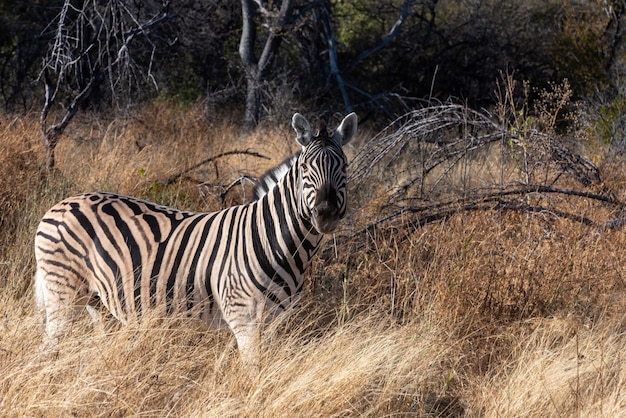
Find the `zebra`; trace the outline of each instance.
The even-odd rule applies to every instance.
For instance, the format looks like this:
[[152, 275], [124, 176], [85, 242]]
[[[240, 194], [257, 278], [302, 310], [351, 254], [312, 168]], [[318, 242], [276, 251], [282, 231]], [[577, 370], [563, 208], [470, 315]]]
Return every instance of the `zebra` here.
[[213, 329], [228, 328], [234, 334], [243, 366], [258, 370], [261, 326], [296, 302], [303, 285], [303, 274], [321, 245], [324, 235], [333, 232], [347, 212], [346, 173], [347, 159], [342, 149], [356, 134], [358, 119], [355, 113], [348, 114], [332, 133], [324, 129], [314, 135], [308, 120], [297, 112], [291, 120], [301, 150], [283, 177], [258, 200], [216, 212], [198, 213], [175, 209], [132, 197], [102, 192], [83, 194], [65, 199], [49, 209], [40, 222], [35, 235], [36, 268], [34, 284], [36, 308], [42, 313], [45, 331], [43, 347], [55, 347], [61, 338], [68, 333], [76, 315], [86, 308], [92, 314], [87, 303], [95, 294], [117, 320], [124, 324], [148, 310], [165, 316], [179, 313], [201, 320]]

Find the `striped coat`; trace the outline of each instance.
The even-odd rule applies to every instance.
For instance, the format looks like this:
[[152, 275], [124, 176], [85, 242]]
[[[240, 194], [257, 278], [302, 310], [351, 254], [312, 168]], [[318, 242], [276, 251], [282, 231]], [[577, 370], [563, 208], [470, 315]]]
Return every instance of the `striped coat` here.
[[357, 119], [355, 114], [347, 115], [334, 132], [314, 136], [307, 119], [295, 113], [292, 123], [302, 150], [284, 176], [260, 200], [212, 213], [194, 213], [166, 207], [131, 197], [108, 193], [89, 193], [69, 198], [55, 205], [45, 214], [38, 227], [35, 240], [36, 271], [35, 276], [35, 293], [37, 306], [44, 314], [47, 338], [45, 346], [54, 346], [59, 338], [67, 333], [75, 314], [84, 308], [93, 294], [97, 294], [111, 313], [123, 323], [149, 310], [164, 315], [179, 313], [204, 320], [212, 328], [229, 327], [234, 334], [244, 363], [258, 368], [259, 328], [266, 313], [278, 314], [294, 302], [303, 284], [303, 275], [320, 246], [324, 234], [332, 232], [346, 212], [346, 158], [342, 148], [356, 133]]

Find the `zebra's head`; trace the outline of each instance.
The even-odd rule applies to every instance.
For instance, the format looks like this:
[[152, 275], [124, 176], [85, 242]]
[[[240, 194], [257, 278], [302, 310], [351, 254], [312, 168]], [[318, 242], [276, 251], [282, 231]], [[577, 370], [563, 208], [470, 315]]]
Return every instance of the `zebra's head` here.
[[300, 189], [298, 206], [301, 215], [310, 220], [313, 227], [320, 233], [329, 233], [334, 231], [340, 220], [345, 215], [347, 206], [346, 179], [346, 172], [347, 160], [342, 148], [352, 139], [357, 129], [357, 115], [354, 113], [348, 114], [334, 131], [330, 132], [323, 126], [317, 136], [314, 135], [310, 125], [306, 118], [297, 112], [292, 118], [292, 125], [297, 134], [296, 140], [303, 147], [297, 162], [300, 180], [299, 185]]

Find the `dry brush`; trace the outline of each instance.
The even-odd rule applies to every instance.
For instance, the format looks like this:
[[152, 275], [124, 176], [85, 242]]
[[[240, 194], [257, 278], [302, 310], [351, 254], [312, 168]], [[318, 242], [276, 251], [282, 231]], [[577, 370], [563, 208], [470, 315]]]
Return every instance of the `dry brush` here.
[[350, 159], [352, 210], [343, 227], [312, 266], [300, 305], [265, 333], [263, 371], [252, 381], [240, 367], [234, 339], [227, 333], [204, 333], [183, 321], [148, 318], [125, 327], [107, 320], [104, 329], [93, 331], [86, 318], [78, 323], [56, 358], [40, 358], [37, 350], [41, 336], [39, 320], [34, 313], [30, 287], [33, 270], [32, 235], [39, 217], [54, 201], [76, 192], [99, 189], [131, 194], [194, 210], [210, 210], [247, 199], [248, 181], [293, 152], [288, 126], [242, 135], [229, 124], [208, 126], [197, 108], [181, 110], [160, 102], [136, 111], [123, 120], [84, 116], [57, 147], [57, 170], [51, 173], [40, 167], [45, 153], [37, 139], [36, 116], [2, 119], [0, 144], [1, 184], [0, 294], [0, 414], [6, 416], [72, 415], [81, 416], [529, 416], [625, 415], [626, 411], [624, 341], [626, 333], [625, 233], [621, 222], [626, 178], [617, 159], [590, 161], [553, 130], [518, 130], [489, 115], [449, 103], [414, 111], [370, 138], [362, 136]]

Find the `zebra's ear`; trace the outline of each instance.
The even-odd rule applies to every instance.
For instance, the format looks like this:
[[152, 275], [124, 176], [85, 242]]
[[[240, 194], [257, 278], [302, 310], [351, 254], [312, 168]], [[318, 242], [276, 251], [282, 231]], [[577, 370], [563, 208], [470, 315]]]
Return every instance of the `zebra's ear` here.
[[299, 113], [294, 113], [292, 120], [292, 125], [297, 134], [297, 138], [296, 139], [299, 144], [303, 146], [307, 146], [310, 142], [312, 137], [312, 130], [310, 125], [308, 121], [304, 116]]
[[334, 137], [337, 142], [343, 146], [350, 142], [357, 130], [358, 120], [356, 113], [352, 112], [344, 118], [340, 124], [337, 128], [335, 132]]

